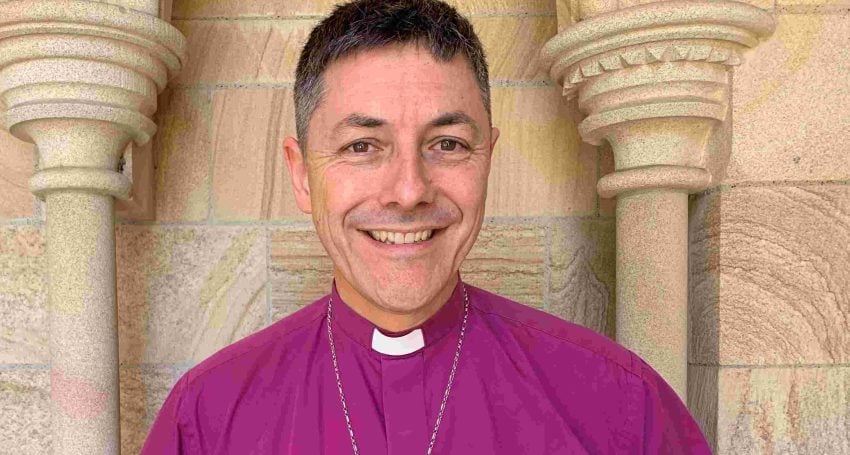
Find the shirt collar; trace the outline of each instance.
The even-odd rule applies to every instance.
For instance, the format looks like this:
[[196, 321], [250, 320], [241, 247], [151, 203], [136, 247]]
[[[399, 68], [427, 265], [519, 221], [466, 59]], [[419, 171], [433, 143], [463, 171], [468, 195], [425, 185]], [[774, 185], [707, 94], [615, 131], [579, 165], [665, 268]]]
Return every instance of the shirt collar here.
[[[431, 346], [459, 325], [462, 320], [464, 301], [464, 294], [462, 282], [458, 273], [458, 281], [448, 301], [434, 314], [421, 324], [408, 330], [397, 332], [392, 332], [378, 328], [382, 333], [391, 337], [401, 336], [419, 328], [423, 331], [424, 348]], [[385, 355], [373, 350], [372, 345], [373, 332], [377, 327], [368, 320], [357, 313], [347, 305], [339, 295], [334, 279], [332, 286], [332, 311], [333, 329], [340, 329], [366, 349], [380, 355]]]

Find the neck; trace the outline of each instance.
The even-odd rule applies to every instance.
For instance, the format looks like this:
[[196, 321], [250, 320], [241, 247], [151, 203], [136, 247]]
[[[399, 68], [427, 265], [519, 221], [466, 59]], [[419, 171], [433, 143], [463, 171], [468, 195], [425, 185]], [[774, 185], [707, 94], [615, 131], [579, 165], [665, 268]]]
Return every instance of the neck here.
[[432, 300], [423, 306], [409, 312], [401, 313], [388, 310], [362, 294], [335, 268], [334, 274], [337, 290], [340, 296], [347, 305], [358, 314], [386, 332], [394, 333], [407, 331], [421, 324], [441, 309], [451, 295], [458, 281], [458, 274], [454, 272], [449, 280]]

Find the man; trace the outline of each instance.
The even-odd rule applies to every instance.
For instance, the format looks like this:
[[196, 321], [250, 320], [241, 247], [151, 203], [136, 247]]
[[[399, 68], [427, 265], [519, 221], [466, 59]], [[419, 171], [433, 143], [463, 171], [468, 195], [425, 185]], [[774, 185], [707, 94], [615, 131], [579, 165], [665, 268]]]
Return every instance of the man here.
[[709, 453], [705, 440], [686, 407], [659, 375], [636, 355], [592, 331], [463, 283], [457, 270], [475, 241], [483, 220], [490, 159], [500, 131], [491, 126], [488, 73], [481, 45], [470, 24], [450, 7], [436, 0], [360, 1], [340, 6], [311, 33], [298, 65], [295, 88], [297, 139], [286, 138], [284, 150], [298, 207], [311, 214], [320, 239], [335, 265], [331, 293], [267, 328], [216, 353], [183, 376], [166, 401], [142, 451], [146, 454], [670, 454]]

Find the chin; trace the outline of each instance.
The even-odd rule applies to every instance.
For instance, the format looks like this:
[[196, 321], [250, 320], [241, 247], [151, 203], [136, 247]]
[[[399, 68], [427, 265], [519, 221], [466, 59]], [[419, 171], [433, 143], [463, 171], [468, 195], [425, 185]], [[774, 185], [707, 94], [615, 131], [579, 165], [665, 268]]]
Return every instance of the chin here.
[[390, 284], [378, 287], [375, 291], [377, 295], [376, 301], [382, 306], [401, 312], [409, 312], [424, 307], [439, 293], [439, 289], [430, 289], [434, 281], [422, 279], [423, 280], [404, 280], [394, 281], [390, 280]]

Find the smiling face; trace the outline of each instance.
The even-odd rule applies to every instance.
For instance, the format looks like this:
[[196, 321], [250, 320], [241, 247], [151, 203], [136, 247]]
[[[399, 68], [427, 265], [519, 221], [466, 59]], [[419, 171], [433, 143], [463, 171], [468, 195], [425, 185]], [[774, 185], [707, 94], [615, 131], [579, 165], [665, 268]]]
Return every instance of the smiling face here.
[[437, 61], [428, 50], [416, 45], [394, 45], [348, 55], [332, 63], [323, 74], [324, 96], [310, 118], [305, 164], [297, 140], [287, 137], [284, 146], [299, 209], [311, 214], [319, 236], [335, 265], [334, 273], [340, 295], [356, 311], [383, 329], [399, 331], [416, 325], [438, 310], [450, 295], [457, 281], [457, 269], [473, 245], [482, 224], [491, 155], [499, 130], [491, 128], [473, 71], [462, 55], [448, 62]]

